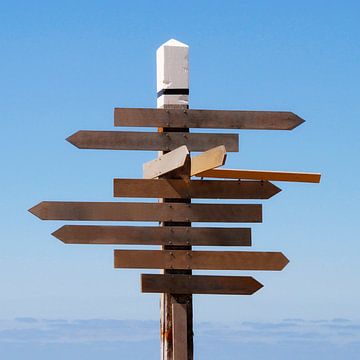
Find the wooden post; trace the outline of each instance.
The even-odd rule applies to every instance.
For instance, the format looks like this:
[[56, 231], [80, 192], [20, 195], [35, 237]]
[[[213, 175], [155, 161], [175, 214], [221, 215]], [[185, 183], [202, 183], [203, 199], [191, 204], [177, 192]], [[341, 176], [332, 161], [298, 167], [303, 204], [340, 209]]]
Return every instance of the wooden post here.
[[[161, 300], [160, 309], [161, 315], [160, 326], [161, 348], [161, 360], [182, 360], [184, 359], [193, 360], [193, 310], [192, 295], [166, 294], [161, 294]], [[188, 46], [178, 41], [171, 39], [159, 47], [157, 51], [157, 107], [167, 109], [183, 109], [185, 112], [188, 108], [189, 87], [188, 64]], [[181, 309], [185, 309], [181, 315], [182, 323], [174, 326], [173, 309]], [[189, 132], [189, 128], [159, 128], [158, 132]], [[176, 335], [180, 332], [186, 331], [187, 335], [186, 344], [174, 344], [174, 340], [182, 338]], [[160, 226], [191, 226], [191, 222], [163, 222]], [[163, 250], [191, 250], [191, 246], [173, 246], [167, 245], [162, 247]], [[191, 270], [178, 270], [162, 270], [162, 273], [169, 274], [179, 273], [182, 274], [192, 274]], [[192, 199], [158, 199], [162, 202], [185, 202], [190, 203]], [[188, 163], [188, 175], [190, 178], [190, 160]], [[184, 321], [186, 325], [185, 328], [181, 328]], [[169, 178], [168, 174], [163, 176]], [[172, 175], [173, 179], [177, 175]]]

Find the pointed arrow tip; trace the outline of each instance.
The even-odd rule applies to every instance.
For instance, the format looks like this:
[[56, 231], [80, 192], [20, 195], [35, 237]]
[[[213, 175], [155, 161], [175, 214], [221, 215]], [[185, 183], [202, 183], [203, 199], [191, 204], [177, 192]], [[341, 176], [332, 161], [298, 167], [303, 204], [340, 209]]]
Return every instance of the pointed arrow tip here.
[[283, 269], [287, 266], [290, 261], [282, 252], [283, 260], [283, 265], [282, 269]]
[[51, 233], [51, 235], [58, 239], [59, 240], [65, 243], [67, 242], [65, 237], [64, 236], [64, 230], [66, 229], [66, 225], [64, 226], [63, 226]]
[[261, 287], [262, 289], [264, 285], [255, 279], [253, 280], [255, 280], [257, 285], [257, 290], [256, 288], [255, 292], [261, 289]]
[[250, 279], [253, 284], [253, 291], [249, 294], [251, 295], [255, 293], [261, 289], [262, 287], [263, 289], [263, 284], [256, 280], [255, 278], [251, 277], [250, 278]]
[[43, 219], [41, 215], [42, 206], [43, 202], [41, 202], [29, 209], [28, 210], [29, 212], [40, 219]]
[[264, 197], [264, 198], [269, 199], [276, 195], [283, 190], [271, 182], [270, 181], [266, 181], [262, 184], [264, 184], [266, 188], [265, 192], [266, 194]]
[[274, 195], [275, 195], [282, 191], [282, 189], [277, 186], [273, 184], [271, 185], [273, 185]]
[[80, 147], [77, 144], [78, 137], [79, 131], [78, 131], [66, 138], [66, 142], [67, 141], [71, 144], [78, 148]]
[[293, 121], [293, 123], [291, 127], [289, 127], [289, 130], [292, 130], [299, 126], [305, 122], [305, 120], [301, 118], [301, 117], [296, 114], [291, 112], [290, 115], [290, 117]]

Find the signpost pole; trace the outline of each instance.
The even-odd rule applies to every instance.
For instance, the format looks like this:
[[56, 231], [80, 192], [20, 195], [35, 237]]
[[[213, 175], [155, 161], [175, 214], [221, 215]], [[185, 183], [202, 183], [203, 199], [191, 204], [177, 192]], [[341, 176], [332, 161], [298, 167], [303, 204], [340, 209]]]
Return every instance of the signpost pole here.
[[[192, 295], [186, 294], [182, 295], [176, 294], [163, 293], [161, 296], [160, 311], [161, 315], [160, 326], [161, 348], [161, 360], [193, 360], [193, 308]], [[188, 109], [189, 85], [189, 72], [188, 55], [189, 49], [187, 45], [173, 39], [171, 39], [159, 47], [156, 54], [157, 66], [157, 107], [167, 110], [172, 109], [181, 109], [185, 111]], [[191, 246], [163, 245], [162, 250], [191, 250]], [[189, 132], [188, 128], [164, 128], [158, 128], [158, 132]], [[163, 269], [161, 273], [168, 274], [186, 274], [191, 275], [192, 270], [167, 270]], [[191, 226], [191, 222], [162, 222], [160, 226]], [[171, 203], [178, 202], [183, 202], [190, 203], [192, 199], [173, 199], [163, 198], [158, 201]], [[181, 314], [179, 323], [173, 324], [179, 312]], [[176, 175], [169, 175], [167, 174], [163, 177], [170, 178], [176, 178]], [[190, 179], [190, 162], [188, 165], [188, 176]], [[175, 340], [185, 338], [186, 341]], [[162, 151], [159, 156], [165, 154]]]

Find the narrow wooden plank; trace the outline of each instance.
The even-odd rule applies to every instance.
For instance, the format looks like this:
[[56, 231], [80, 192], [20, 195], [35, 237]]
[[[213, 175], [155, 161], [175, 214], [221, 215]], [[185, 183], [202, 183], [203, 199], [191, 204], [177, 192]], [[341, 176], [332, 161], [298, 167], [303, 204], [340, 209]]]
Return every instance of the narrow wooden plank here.
[[199, 222], [262, 222], [262, 206], [259, 204], [193, 204], [171, 203], [141, 203], [119, 202], [67, 202], [43, 201], [29, 210], [33, 214], [43, 220], [62, 220], [85, 221], [173, 221], [182, 222], [186, 221]]
[[175, 132], [146, 132], [114, 131], [88, 131], [82, 130], [75, 133], [66, 139], [68, 141], [75, 146], [81, 149], [127, 150], [171, 151], [183, 145], [187, 146], [189, 151], [204, 151], [220, 145], [224, 145], [228, 152], [239, 152], [239, 138], [238, 134], [219, 134]]
[[251, 246], [251, 228], [232, 228], [198, 227], [172, 226], [163, 227], [147, 226], [119, 226], [75, 225], [65, 225], [51, 234], [57, 238], [67, 244], [125, 244], [148, 245], [166, 245], [177, 246], [182, 245], [205, 246]]
[[153, 160], [149, 162], [143, 164], [143, 177], [147, 179], [155, 178], [173, 171], [180, 168], [184, 166], [187, 159], [189, 159], [189, 152], [186, 146], [182, 146]]
[[252, 277], [246, 276], [232, 276], [186, 275], [141, 274], [141, 288], [142, 292], [149, 293], [198, 294], [215, 294], [238, 295], [252, 295], [264, 286]]
[[115, 262], [115, 268], [135, 268], [170, 269], [219, 270], [265, 270], [278, 271], [283, 269], [289, 261], [281, 252], [262, 252], [220, 251], [198, 251], [176, 250], [171, 251], [167, 250], [115, 250], [114, 256]]
[[197, 174], [197, 176], [202, 177], [222, 178], [241, 179], [267, 180], [274, 181], [300, 182], [315, 183], [320, 183], [321, 174], [317, 173], [307, 173], [291, 172], [269, 171], [252, 170], [222, 169], [213, 169]]
[[303, 123], [303, 119], [291, 112], [277, 111], [245, 111], [211, 110], [192, 110], [170, 109], [134, 108], [115, 108], [114, 113], [114, 126], [121, 126], [152, 127], [161, 127], [168, 128], [172, 127], [179, 128], [210, 128], [264, 130], [291, 130]]
[[268, 181], [249, 181], [227, 180], [195, 180], [185, 181], [181, 179], [114, 179], [114, 197], [121, 197], [156, 198], [160, 197], [165, 198], [200, 198], [223, 199], [268, 199], [280, 192], [282, 190]]
[[219, 146], [204, 152], [202, 154], [195, 156], [191, 158], [191, 171], [190, 175], [193, 176], [199, 173], [203, 172], [207, 170], [216, 168], [225, 164], [226, 156], [226, 150], [224, 145]]
[[188, 355], [187, 332], [188, 332], [187, 325], [187, 304], [181, 303], [172, 303], [172, 313], [173, 327], [172, 331], [173, 339], [173, 360], [188, 360]]

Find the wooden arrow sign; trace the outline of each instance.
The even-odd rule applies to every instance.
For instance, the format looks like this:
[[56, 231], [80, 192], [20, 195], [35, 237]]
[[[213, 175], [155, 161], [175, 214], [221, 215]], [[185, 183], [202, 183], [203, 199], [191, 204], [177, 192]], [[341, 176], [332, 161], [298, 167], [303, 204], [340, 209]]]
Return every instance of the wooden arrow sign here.
[[283, 269], [289, 261], [281, 252], [257, 252], [225, 251], [199, 251], [177, 250], [115, 250], [114, 255], [114, 260], [115, 268], [179, 269], [210, 270], [264, 270], [279, 271]]
[[143, 177], [147, 179], [155, 178], [173, 171], [180, 168], [184, 166], [187, 160], [189, 160], [189, 152], [186, 146], [182, 146], [149, 162], [143, 164]]
[[128, 150], [171, 151], [183, 145], [187, 147], [189, 151], [204, 151], [220, 145], [225, 145], [228, 152], [237, 152], [239, 148], [238, 134], [209, 134], [174, 132], [132, 132], [110, 131], [88, 131], [82, 130], [75, 133], [66, 139], [68, 141], [75, 146], [82, 149]]
[[141, 274], [141, 290], [145, 293], [160, 293], [183, 294], [216, 294], [239, 295], [252, 295], [264, 286], [252, 277], [246, 276], [218, 276], [200, 275], [156, 274]]
[[225, 164], [226, 158], [226, 151], [225, 146], [221, 145], [221, 146], [216, 147], [191, 158], [191, 168], [190, 175], [193, 176], [200, 173], [205, 171], [216, 168]]
[[140, 203], [118, 202], [67, 202], [43, 201], [29, 210], [33, 214], [43, 220], [62, 220], [85, 221], [151, 221], [200, 222], [262, 222], [262, 206], [258, 204], [193, 204], [171, 203]]
[[291, 130], [303, 123], [303, 119], [293, 113], [289, 112], [259, 111], [238, 111], [216, 110], [192, 110], [170, 109], [132, 108], [115, 108], [114, 115], [114, 126], [124, 126], [176, 128], [213, 128], [236, 129], [286, 130]]
[[277, 181], [300, 182], [319, 183], [320, 181], [321, 174], [317, 173], [310, 173], [288, 172], [270, 171], [248, 170], [226, 169], [211, 169], [198, 174], [196, 176], [203, 177], [221, 178], [242, 179], [249, 179], [264, 180]]
[[251, 228], [227, 228], [205, 227], [194, 227], [172, 226], [163, 227], [147, 226], [109, 226], [65, 225], [51, 234], [66, 244], [123, 244], [146, 245], [182, 245], [205, 246], [251, 246]]
[[185, 181], [181, 179], [114, 179], [114, 197], [121, 197], [150, 198], [174, 198], [178, 199], [197, 198], [226, 199], [268, 199], [280, 192], [282, 190], [268, 181], [254, 181], [222, 180], [195, 180]]

